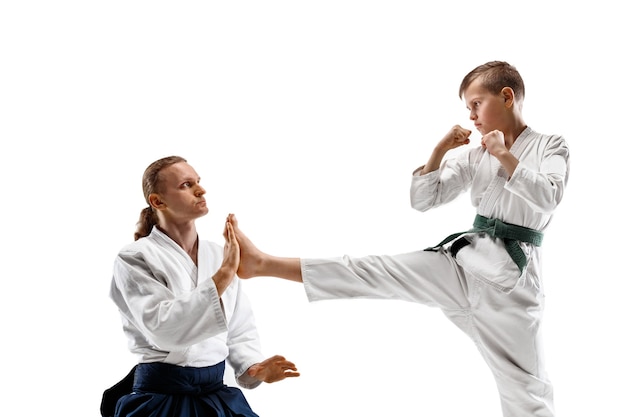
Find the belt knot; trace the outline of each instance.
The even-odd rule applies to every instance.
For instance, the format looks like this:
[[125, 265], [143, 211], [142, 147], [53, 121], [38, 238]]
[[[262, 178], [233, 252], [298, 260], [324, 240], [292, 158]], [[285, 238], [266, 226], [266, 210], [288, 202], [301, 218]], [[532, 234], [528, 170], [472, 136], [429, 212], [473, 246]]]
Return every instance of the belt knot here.
[[540, 246], [543, 239], [543, 233], [533, 229], [504, 222], [496, 218], [488, 218], [480, 215], [476, 215], [472, 228], [466, 231], [455, 233], [450, 235], [438, 244], [424, 250], [433, 251], [465, 234], [474, 233], [485, 233], [492, 237], [502, 239], [506, 250], [518, 267], [521, 274], [528, 263], [528, 261], [518, 242], [524, 242], [532, 244], [536, 246]]

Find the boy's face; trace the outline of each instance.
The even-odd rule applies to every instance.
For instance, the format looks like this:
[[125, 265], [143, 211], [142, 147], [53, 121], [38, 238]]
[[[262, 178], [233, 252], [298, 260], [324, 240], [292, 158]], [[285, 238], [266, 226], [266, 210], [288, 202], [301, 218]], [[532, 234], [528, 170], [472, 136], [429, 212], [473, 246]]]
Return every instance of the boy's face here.
[[470, 112], [470, 118], [479, 132], [484, 135], [494, 130], [504, 130], [507, 118], [506, 97], [502, 94], [495, 95], [487, 90], [483, 87], [479, 77], [471, 83], [465, 91], [463, 95], [468, 109]]

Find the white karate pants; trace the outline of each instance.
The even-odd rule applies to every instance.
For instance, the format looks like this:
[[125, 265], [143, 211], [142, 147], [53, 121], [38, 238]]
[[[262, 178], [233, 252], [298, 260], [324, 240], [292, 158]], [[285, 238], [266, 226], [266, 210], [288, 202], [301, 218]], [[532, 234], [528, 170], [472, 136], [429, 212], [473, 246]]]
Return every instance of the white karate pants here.
[[504, 417], [554, 417], [552, 386], [545, 373], [544, 368], [540, 328], [543, 309], [543, 295], [536, 277], [517, 286], [508, 294], [464, 271], [446, 249], [437, 251], [420, 251], [392, 256], [371, 256], [355, 258], [302, 259], [303, 282], [309, 301], [355, 298], [395, 299], [419, 303], [440, 308], [450, 320], [473, 340], [492, 371], [498, 387]]

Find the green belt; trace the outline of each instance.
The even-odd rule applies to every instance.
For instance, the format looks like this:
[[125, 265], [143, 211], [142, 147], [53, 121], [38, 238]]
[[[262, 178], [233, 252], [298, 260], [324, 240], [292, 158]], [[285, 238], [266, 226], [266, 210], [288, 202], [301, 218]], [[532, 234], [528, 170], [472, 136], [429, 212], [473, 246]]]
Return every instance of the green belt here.
[[492, 237], [502, 239], [505, 245], [506, 250], [521, 272], [527, 266], [527, 259], [518, 242], [525, 242], [530, 243], [536, 246], [540, 246], [543, 239], [543, 233], [533, 229], [506, 223], [498, 219], [491, 219], [480, 215], [476, 215], [472, 229], [450, 235], [437, 245], [424, 249], [428, 251], [433, 251], [440, 247], [464, 234], [471, 233], [485, 233]]

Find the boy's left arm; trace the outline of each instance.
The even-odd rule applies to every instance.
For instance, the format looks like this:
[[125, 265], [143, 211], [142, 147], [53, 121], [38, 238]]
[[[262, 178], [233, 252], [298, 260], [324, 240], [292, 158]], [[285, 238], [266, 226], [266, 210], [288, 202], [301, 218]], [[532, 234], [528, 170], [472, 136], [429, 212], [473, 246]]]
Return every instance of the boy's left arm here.
[[503, 132], [495, 130], [483, 136], [481, 145], [487, 149], [489, 153], [498, 159], [510, 178], [513, 174], [519, 163], [519, 160], [506, 148]]
[[539, 169], [533, 169], [518, 160], [505, 146], [500, 132], [493, 131], [483, 137], [483, 145], [492, 155], [498, 159], [508, 174], [508, 180], [506, 188], [522, 198], [538, 212], [549, 213], [553, 211], [561, 201], [568, 178], [569, 166], [569, 149], [561, 136], [553, 136], [546, 143], [541, 152], [541, 160], [537, 162]]

